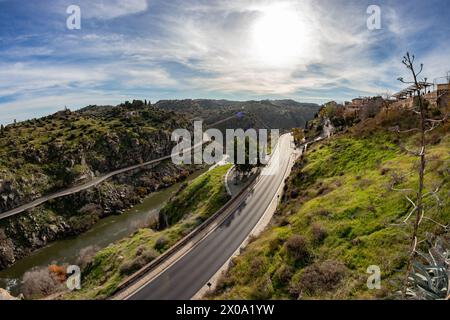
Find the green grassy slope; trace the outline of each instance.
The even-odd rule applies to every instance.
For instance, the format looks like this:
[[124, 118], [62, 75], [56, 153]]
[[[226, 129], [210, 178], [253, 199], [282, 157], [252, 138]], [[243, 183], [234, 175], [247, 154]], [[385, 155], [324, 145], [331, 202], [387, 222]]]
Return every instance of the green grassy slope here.
[[224, 165], [216, 168], [198, 177], [186, 186], [183, 186], [170, 202], [168, 202], [162, 210], [171, 216], [171, 226], [161, 231], [155, 231], [149, 228], [140, 229], [132, 236], [111, 245], [97, 253], [93, 259], [83, 271], [82, 281], [84, 286], [81, 291], [68, 294], [62, 298], [69, 299], [100, 299], [108, 297], [125, 278], [161, 254], [194, 229], [226, 203], [229, 199], [223, 182], [224, 177], [231, 165]]
[[[288, 181], [283, 198], [270, 227], [247, 247], [243, 254], [234, 259], [234, 265], [219, 282], [217, 290], [211, 297], [221, 299], [355, 299], [392, 298], [402, 283], [409, 245], [408, 228], [395, 226], [412, 208], [400, 192], [392, 191], [390, 185], [395, 181], [398, 187], [417, 187], [417, 159], [402, 153], [397, 145], [397, 138], [383, 130], [371, 129], [369, 124], [362, 124], [352, 132], [337, 136], [328, 141], [313, 146], [302, 159], [297, 162]], [[441, 209], [428, 203], [427, 215], [445, 224], [450, 221], [449, 181], [450, 143], [448, 126], [434, 134], [430, 141], [426, 179], [428, 188], [444, 183], [439, 193], [444, 202]], [[382, 274], [382, 290], [369, 290], [366, 284], [368, 277], [367, 268], [372, 265], [380, 266]], [[443, 229], [425, 220], [421, 226], [422, 237], [426, 231], [436, 234], [442, 233]], [[411, 147], [415, 144], [415, 137], [411, 136], [405, 139]]]

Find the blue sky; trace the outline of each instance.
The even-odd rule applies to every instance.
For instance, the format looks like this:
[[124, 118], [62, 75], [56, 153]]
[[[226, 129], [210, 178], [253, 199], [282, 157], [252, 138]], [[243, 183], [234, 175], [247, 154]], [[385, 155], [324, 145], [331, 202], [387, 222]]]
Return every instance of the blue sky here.
[[[431, 79], [445, 75], [450, 69], [450, 0], [415, 1], [280, 0], [276, 1], [262, 0], [103, 0], [0, 0], [0, 124], [49, 114], [66, 107], [75, 109], [91, 104], [116, 104], [126, 100], [147, 99], [155, 102], [162, 99], [201, 98], [233, 99], [238, 100], [276, 98], [291, 98], [300, 101], [321, 103], [332, 99], [341, 101], [362, 95], [373, 95], [394, 92], [403, 86], [395, 79], [407, 75], [401, 63], [402, 55], [408, 50], [416, 54], [417, 60], [425, 64], [424, 75]], [[66, 25], [68, 5], [78, 5], [81, 9], [81, 30], [68, 30]], [[368, 30], [366, 22], [369, 16], [366, 12], [368, 5], [378, 5], [381, 10], [381, 30]]]

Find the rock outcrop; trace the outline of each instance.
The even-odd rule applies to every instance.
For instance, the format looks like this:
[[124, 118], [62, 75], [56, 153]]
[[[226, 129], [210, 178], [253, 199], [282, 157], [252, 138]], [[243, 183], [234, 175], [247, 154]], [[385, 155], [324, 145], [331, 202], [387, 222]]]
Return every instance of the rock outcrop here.
[[6, 268], [36, 250], [56, 240], [77, 235], [90, 229], [99, 219], [111, 215], [120, 214], [126, 209], [141, 202], [143, 198], [153, 192], [171, 185], [186, 178], [193, 171], [194, 167], [179, 168], [168, 161], [152, 167], [123, 174], [94, 188], [83, 191], [69, 196], [54, 200], [26, 212], [0, 221], [0, 270]]
[[21, 299], [12, 296], [7, 290], [0, 288], [0, 301], [11, 300], [19, 300]]

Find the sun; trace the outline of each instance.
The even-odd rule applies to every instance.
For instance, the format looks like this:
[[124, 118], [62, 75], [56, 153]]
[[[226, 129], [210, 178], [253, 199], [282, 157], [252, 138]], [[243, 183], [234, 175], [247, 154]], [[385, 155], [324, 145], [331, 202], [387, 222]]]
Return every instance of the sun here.
[[283, 66], [295, 63], [307, 53], [308, 49], [308, 25], [297, 11], [284, 6], [272, 6], [262, 11], [261, 17], [256, 20], [252, 28], [253, 51], [255, 56], [260, 62], [273, 66]]

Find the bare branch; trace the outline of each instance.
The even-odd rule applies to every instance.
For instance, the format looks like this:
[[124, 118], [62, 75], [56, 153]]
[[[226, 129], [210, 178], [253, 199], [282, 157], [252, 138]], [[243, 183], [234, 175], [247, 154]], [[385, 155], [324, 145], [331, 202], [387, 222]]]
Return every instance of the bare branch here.
[[407, 222], [413, 214], [417, 211], [418, 207], [416, 206], [415, 206], [412, 211], [411, 211], [403, 222], [406, 223], [407, 223]]
[[416, 252], [417, 242], [417, 236], [415, 236], [414, 239], [413, 247], [412, 248], [411, 253], [412, 257]]
[[399, 189], [392, 186], [391, 185], [391, 190], [401, 192], [412, 192], [417, 194], [416, 190], [408, 188], [403, 189]]
[[423, 199], [428, 198], [426, 197], [433, 196], [435, 198], [438, 205], [441, 206], [443, 205], [443, 203], [440, 198], [438, 194], [440, 187], [437, 187], [435, 191], [431, 191], [423, 195]]
[[400, 144], [399, 147], [402, 151], [414, 156], [418, 156], [417, 157], [421, 155], [422, 154], [418, 151], [414, 151], [407, 149], [404, 145]]
[[440, 124], [440, 123], [433, 122], [431, 128], [427, 129], [425, 132], [425, 133], [429, 133], [437, 128]]
[[444, 118], [440, 119], [425, 119], [425, 121], [435, 123], [440, 123], [444, 122], [448, 120], [448, 118], [446, 115]]
[[424, 216], [423, 219], [426, 220], [430, 221], [439, 226], [445, 229], [445, 230], [449, 230], [449, 225], [444, 225], [436, 221], [431, 218]]
[[407, 130], [400, 130], [399, 126], [398, 126], [388, 129], [392, 132], [394, 132], [398, 134], [414, 132], [419, 131], [421, 130], [419, 128], [415, 128]]
[[419, 72], [416, 73], [416, 76], [418, 76], [422, 73], [423, 69], [423, 66], [425, 65], [421, 64]]
[[406, 195], [405, 194], [405, 198], [415, 207], [417, 207], [416, 203], [412, 200]]
[[423, 209], [421, 210], [422, 212], [421, 216], [417, 224], [420, 225], [424, 217], [425, 210]]

